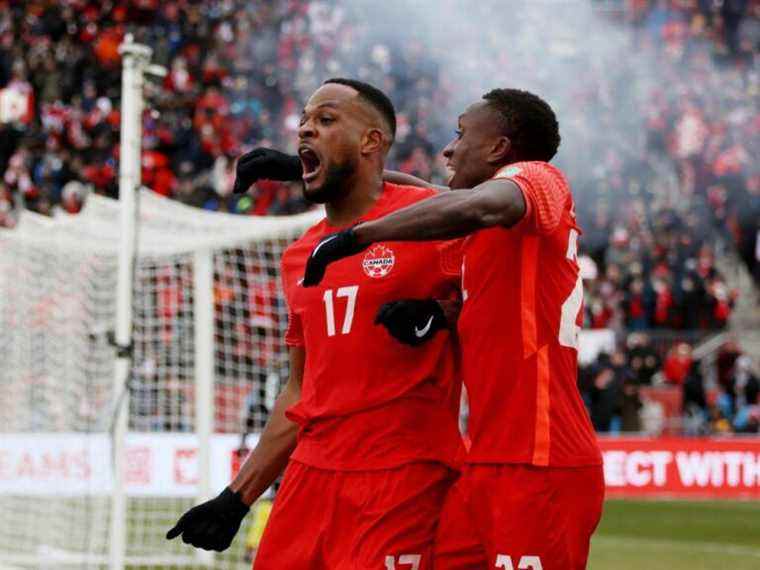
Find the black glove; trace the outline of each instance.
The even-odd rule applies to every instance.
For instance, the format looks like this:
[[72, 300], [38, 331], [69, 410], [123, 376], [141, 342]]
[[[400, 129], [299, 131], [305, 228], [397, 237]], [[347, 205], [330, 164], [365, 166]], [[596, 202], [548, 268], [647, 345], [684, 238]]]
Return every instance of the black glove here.
[[433, 338], [437, 331], [447, 328], [447, 321], [443, 310], [440, 304], [432, 299], [416, 300], [411, 299], [388, 302], [381, 306], [375, 318], [375, 324], [382, 324], [392, 336], [401, 342], [413, 346], [418, 346]]
[[167, 532], [166, 538], [170, 540], [182, 534], [183, 543], [207, 550], [223, 551], [229, 547], [249, 509], [240, 498], [240, 494], [226, 488], [217, 497], [190, 509], [183, 515], [172, 529]]
[[236, 166], [236, 177], [233, 189], [233, 193], [237, 194], [246, 192], [252, 184], [261, 179], [284, 181], [291, 181], [300, 180], [302, 176], [302, 166], [299, 157], [287, 154], [271, 149], [260, 147], [249, 152], [240, 157]]
[[364, 250], [369, 244], [359, 244], [352, 227], [340, 232], [329, 235], [322, 239], [313, 249], [307, 261], [304, 275], [303, 284], [306, 287], [318, 285], [321, 281], [328, 265], [345, 257], [354, 255]]

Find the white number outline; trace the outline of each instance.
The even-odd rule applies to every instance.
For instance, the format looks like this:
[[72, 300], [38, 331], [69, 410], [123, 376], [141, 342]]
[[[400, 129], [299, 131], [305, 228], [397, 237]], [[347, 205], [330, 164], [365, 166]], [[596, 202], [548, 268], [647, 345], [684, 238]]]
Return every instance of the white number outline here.
[[[411, 570], [419, 570], [421, 562], [421, 554], [405, 554], [398, 556], [398, 564], [411, 565]], [[396, 560], [394, 556], [388, 555], [385, 559], [385, 564], [386, 570], [396, 570]]]
[[[543, 570], [541, 561], [539, 556], [526, 556], [521, 557], [519, 560], [517, 570]], [[495, 567], [505, 570], [514, 570], [514, 568], [511, 557], [508, 555], [500, 554], [497, 555]]]
[[[346, 311], [341, 329], [341, 334], [347, 334], [351, 331], [358, 293], [359, 286], [347, 286], [336, 289], [335, 298], [347, 297], [347, 302]], [[327, 336], [331, 337], [336, 335], [336, 329], [333, 293], [333, 289], [326, 289], [323, 295], [323, 301], [325, 305]]]

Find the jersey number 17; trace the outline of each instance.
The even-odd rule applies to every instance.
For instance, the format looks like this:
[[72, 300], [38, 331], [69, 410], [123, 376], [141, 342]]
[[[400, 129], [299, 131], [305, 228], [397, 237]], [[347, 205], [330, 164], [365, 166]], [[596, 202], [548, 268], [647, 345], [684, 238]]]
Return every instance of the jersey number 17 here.
[[327, 335], [331, 337], [336, 335], [335, 303], [334, 299], [343, 298], [347, 298], [346, 308], [341, 330], [341, 334], [347, 334], [351, 331], [358, 293], [359, 286], [348, 286], [339, 288], [335, 292], [331, 289], [325, 290], [323, 297], [323, 301], [325, 306], [327, 331]]

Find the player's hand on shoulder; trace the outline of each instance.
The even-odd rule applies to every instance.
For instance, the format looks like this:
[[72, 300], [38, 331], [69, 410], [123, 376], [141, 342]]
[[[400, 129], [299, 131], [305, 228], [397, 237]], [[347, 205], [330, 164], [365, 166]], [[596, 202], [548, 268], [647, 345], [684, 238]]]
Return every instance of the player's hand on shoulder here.
[[324, 237], [313, 249], [307, 261], [304, 275], [303, 284], [306, 287], [318, 285], [323, 278], [328, 265], [345, 257], [353, 256], [363, 250], [368, 246], [359, 243], [353, 228], [350, 228]]
[[413, 346], [418, 346], [432, 339], [439, 330], [447, 328], [447, 319], [439, 302], [433, 299], [408, 299], [389, 302], [381, 306], [375, 318], [375, 323], [384, 326], [392, 336], [400, 342]]
[[259, 147], [241, 156], [238, 160], [236, 167], [236, 176], [233, 189], [234, 194], [246, 192], [252, 184], [262, 179], [285, 181], [291, 181], [300, 180], [302, 176], [302, 166], [298, 156], [290, 155], [268, 148]]
[[223, 551], [229, 547], [249, 509], [237, 493], [227, 488], [217, 497], [190, 509], [181, 517], [172, 529], [167, 532], [166, 538], [170, 540], [181, 535], [184, 543], [206, 550]]

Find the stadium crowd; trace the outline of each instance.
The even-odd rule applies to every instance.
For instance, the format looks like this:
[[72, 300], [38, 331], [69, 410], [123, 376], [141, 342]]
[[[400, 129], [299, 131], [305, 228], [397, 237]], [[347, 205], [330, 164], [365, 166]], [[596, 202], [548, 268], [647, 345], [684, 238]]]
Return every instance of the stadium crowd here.
[[[660, 346], [646, 333], [636, 332], [628, 335], [624, 346], [618, 347], [610, 353], [601, 352], [593, 362], [579, 368], [579, 386], [595, 427], [598, 432], [645, 432], [654, 435], [664, 433], [684, 433], [690, 435], [737, 433], [760, 433], [760, 379], [753, 370], [752, 361], [735, 339], [729, 339], [720, 349], [715, 364], [715, 383], [706, 382], [702, 362], [694, 357], [692, 345], [683, 340]], [[667, 401], [669, 397], [673, 406], [668, 410]]]
[[[448, 140], [461, 103], [476, 99], [485, 88], [527, 77], [526, 87], [546, 95], [559, 114], [564, 143], [558, 160], [571, 179], [584, 232], [582, 266], [586, 283], [586, 327], [622, 331], [724, 329], [736, 298], [714, 261], [726, 251], [736, 251], [760, 285], [758, 234], [760, 215], [760, 171], [753, 153], [760, 137], [756, 59], [760, 27], [760, 2], [749, 0], [626, 0], [596, 3], [595, 38], [536, 33], [549, 23], [528, 9], [515, 13], [509, 53], [503, 49], [503, 30], [488, 16], [498, 3], [491, 0], [473, 4], [467, 21], [457, 21], [457, 0], [436, 2], [442, 23], [456, 22], [458, 33], [480, 38], [472, 45], [462, 42], [453, 65], [448, 42], [427, 41], [430, 30], [400, 35], [399, 22], [377, 18], [371, 3], [315, 0], [264, 1], [116, 0], [101, 2], [70, 0], [61, 2], [0, 0], [0, 225], [13, 226], [19, 205], [47, 215], [57, 209], [79, 212], [88, 192], [117, 196], [120, 63], [118, 46], [127, 31], [154, 49], [154, 61], [169, 70], [164, 80], [147, 85], [149, 108], [143, 119], [142, 181], [154, 191], [200, 208], [251, 215], [283, 215], [307, 209], [298, 186], [265, 181], [245, 196], [231, 194], [236, 156], [257, 145], [293, 150], [302, 100], [324, 77], [356, 75], [387, 90], [398, 109], [398, 137], [389, 162], [394, 168], [441, 183], [445, 172], [439, 151]], [[677, 381], [668, 375], [668, 354], [650, 353], [636, 342], [604, 356], [582, 373], [582, 384], [598, 429], [610, 429], [610, 417], [622, 418], [623, 429], [630, 429], [640, 404], [636, 389], [658, 374], [688, 390], [699, 382], [691, 364]], [[701, 407], [708, 417], [719, 413], [736, 430], [757, 429], [757, 420], [742, 422], [753, 402], [745, 357], [722, 387], [725, 396]], [[557, 69], [536, 60], [537, 36], [546, 38]], [[610, 39], [604, 33], [625, 39], [601, 51], [596, 43]]]

